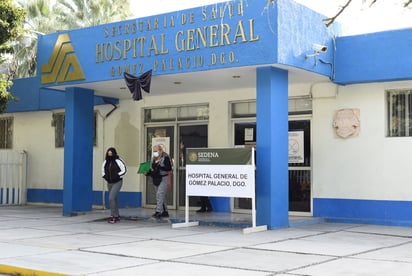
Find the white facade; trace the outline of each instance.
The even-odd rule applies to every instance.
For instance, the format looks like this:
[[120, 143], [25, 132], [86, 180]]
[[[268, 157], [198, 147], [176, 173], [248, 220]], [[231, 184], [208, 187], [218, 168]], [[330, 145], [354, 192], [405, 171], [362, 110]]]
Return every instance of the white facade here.
[[[313, 92], [313, 193], [314, 197], [385, 200], [412, 200], [412, 188], [410, 184], [410, 177], [408, 173], [410, 165], [408, 161], [412, 146], [408, 137], [387, 137], [387, 114], [385, 89], [400, 89], [410, 86], [411, 82], [402, 82], [392, 83], [374, 83], [343, 86], [325, 85], [317, 85]], [[335, 137], [332, 125], [332, 119], [335, 111], [344, 108], [360, 108], [360, 131], [359, 136], [344, 139]]]

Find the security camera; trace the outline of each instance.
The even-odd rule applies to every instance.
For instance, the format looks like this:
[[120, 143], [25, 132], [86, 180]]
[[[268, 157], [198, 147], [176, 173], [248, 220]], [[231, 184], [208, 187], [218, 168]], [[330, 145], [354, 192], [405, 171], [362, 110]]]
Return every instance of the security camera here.
[[314, 44], [313, 43], [312, 48], [316, 53], [322, 53], [320, 52], [324, 53], [327, 52], [328, 48], [327, 46], [318, 44]]

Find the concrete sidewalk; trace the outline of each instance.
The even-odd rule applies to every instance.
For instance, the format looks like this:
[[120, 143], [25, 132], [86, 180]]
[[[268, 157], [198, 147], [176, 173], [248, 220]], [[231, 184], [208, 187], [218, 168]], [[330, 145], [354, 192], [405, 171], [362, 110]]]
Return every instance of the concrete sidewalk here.
[[[315, 275], [319, 276], [344, 275], [412, 275], [412, 228], [366, 225], [323, 223], [297, 223], [288, 228], [248, 234], [243, 234], [241, 226], [250, 222], [248, 216], [215, 213], [199, 214], [191, 213], [192, 218], [211, 222], [220, 220], [231, 223], [216, 226], [212, 223], [203, 223], [199, 226], [172, 228], [169, 219], [159, 222], [149, 217], [153, 210], [141, 209], [122, 209], [121, 214], [124, 218], [120, 223], [112, 224], [106, 223], [109, 210], [99, 210], [73, 217], [63, 217], [61, 208], [34, 206], [0, 207], [0, 274], [7, 275], [160, 275], [217, 275]], [[171, 220], [182, 218], [183, 213], [171, 211]]]

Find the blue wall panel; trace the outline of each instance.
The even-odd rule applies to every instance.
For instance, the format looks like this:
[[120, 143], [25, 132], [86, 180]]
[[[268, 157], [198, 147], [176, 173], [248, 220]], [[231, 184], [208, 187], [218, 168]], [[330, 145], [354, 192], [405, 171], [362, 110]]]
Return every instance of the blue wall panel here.
[[401, 30], [390, 31], [353, 36], [337, 38], [336, 61], [336, 82], [342, 84], [391, 81], [411, 79], [412, 73], [412, 57], [411, 53], [412, 45], [412, 29], [405, 29]]
[[[132, 208], [141, 207], [142, 205], [142, 196], [141, 192], [124, 192], [120, 191], [118, 195], [118, 203], [120, 208]], [[93, 205], [103, 205], [101, 192], [94, 192], [93, 195]], [[109, 193], [105, 191], [105, 207], [106, 209], [110, 209], [109, 200]]]
[[[335, 50], [333, 36], [338, 36], [342, 30], [338, 23], [333, 24], [330, 28], [326, 27], [323, 20], [326, 17], [318, 13], [292, 1], [277, 1], [278, 5], [278, 28], [277, 32], [278, 40], [277, 51], [278, 63], [291, 66], [324, 75], [333, 78], [333, 69], [332, 67]], [[312, 46], [315, 44], [327, 46], [327, 51], [314, 55], [315, 52]], [[271, 16], [267, 21], [273, 21], [275, 17]]]
[[28, 78], [26, 79], [19, 79], [13, 80], [13, 85], [10, 90], [11, 93], [18, 98], [18, 101], [10, 101], [6, 113], [15, 112], [21, 112], [34, 111], [56, 109], [64, 108], [65, 104], [65, 93], [55, 90], [41, 89], [38, 78]]
[[[53, 51], [64, 48], [58, 42], [64, 35], [68, 35], [64, 41], [66, 51], [70, 47], [70, 52], [66, 53], [78, 62], [84, 75], [84, 80], [78, 78], [69, 82], [57, 80], [43, 84], [48, 87], [64, 82], [71, 85], [88, 82], [96, 82], [123, 78], [124, 70], [136, 75], [152, 69], [153, 75], [170, 74], [237, 67], [258, 64], [276, 63], [276, 32], [270, 31], [277, 28], [277, 5], [269, 5], [265, 8], [266, 2], [251, 5], [244, 1], [228, 1], [228, 2], [142, 18], [128, 20], [86, 28], [44, 35], [39, 37], [38, 46], [38, 74], [48, 75], [42, 71], [42, 66], [54, 63], [51, 59]], [[268, 21], [268, 15], [265, 11], [271, 10], [270, 16], [273, 20]], [[53, 67], [58, 67], [62, 64], [57, 64]], [[53, 68], [54, 72], [59, 68]]]
[[230, 198], [222, 197], [210, 197], [210, 201], [213, 209], [213, 211], [220, 212], [230, 212]]
[[[65, 108], [65, 92], [57, 90], [41, 88], [39, 86], [39, 80], [36, 78], [29, 78], [25, 79], [19, 79], [13, 80], [13, 85], [10, 90], [11, 93], [18, 98], [18, 100], [9, 102], [6, 113], [35, 111], [45, 110], [60, 109]], [[94, 105], [113, 104], [118, 104], [119, 100], [117, 99], [105, 97], [94, 96]]]
[[63, 191], [61, 190], [49, 189], [27, 189], [27, 202], [30, 203], [47, 203], [52, 204], [56, 203], [57, 204], [61, 204], [63, 201]]
[[[45, 189], [27, 189], [27, 203], [36, 203], [59, 204], [63, 204], [63, 190]], [[129, 207], [131, 208], [142, 207], [142, 196], [141, 192], [126, 192], [120, 191], [119, 196], [119, 208], [125, 208]], [[93, 205], [99, 206], [103, 204], [102, 199], [102, 191], [93, 191], [92, 198]], [[108, 192], [105, 192], [105, 196], [106, 208], [109, 208], [108, 203]]]
[[412, 216], [410, 210], [412, 210], [412, 201], [371, 200], [348, 199], [316, 198], [313, 201], [313, 213], [315, 217], [323, 217], [327, 219], [327, 221], [354, 223], [379, 224], [386, 225], [412, 226]]

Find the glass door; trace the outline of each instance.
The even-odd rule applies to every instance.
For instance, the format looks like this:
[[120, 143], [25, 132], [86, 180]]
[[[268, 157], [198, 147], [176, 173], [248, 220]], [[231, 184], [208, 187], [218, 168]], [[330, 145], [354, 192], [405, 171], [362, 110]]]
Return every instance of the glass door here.
[[[234, 125], [234, 146], [256, 147], [256, 122], [236, 122]], [[250, 211], [252, 208], [252, 198], [234, 198], [234, 202], [233, 208], [240, 212], [244, 210]]]
[[[146, 160], [151, 160], [153, 143], [159, 144], [163, 144], [165, 147], [165, 152], [169, 154], [173, 164], [173, 168], [175, 171], [176, 163], [174, 158], [175, 144], [175, 126], [174, 125], [170, 126], [164, 126], [146, 127]], [[156, 206], [156, 196], [154, 188], [151, 177], [146, 177], [145, 198], [145, 205], [152, 206]], [[175, 185], [172, 185], [172, 190], [167, 193], [167, 200], [169, 208], [175, 208], [176, 197], [175, 196]], [[172, 173], [175, 175], [175, 172]]]
[[311, 121], [303, 119], [301, 120], [289, 120], [289, 212], [294, 212], [302, 214], [312, 213], [311, 186], [311, 174], [312, 170], [311, 163]]
[[[292, 133], [297, 136], [293, 139], [289, 138], [289, 212], [304, 215], [312, 212], [311, 203], [312, 205], [311, 194], [311, 174], [312, 170], [311, 163], [311, 132], [310, 134], [311, 125], [309, 119], [295, 120], [289, 120], [289, 136]], [[234, 122], [234, 146], [256, 146], [256, 122]], [[245, 198], [234, 198], [233, 207], [236, 212], [247, 212], [251, 210], [251, 199]]]
[[[173, 163], [174, 185], [173, 183], [172, 188], [168, 193], [168, 208], [175, 209], [177, 204], [179, 207], [185, 208], [185, 156], [186, 148], [199, 148], [208, 146], [208, 127], [206, 123], [205, 125], [185, 125], [155, 126], [146, 128], [146, 160], [150, 160], [152, 151], [153, 143], [160, 141], [166, 145], [166, 151], [170, 156]], [[145, 185], [145, 205], [153, 207], [156, 205], [156, 197], [151, 177], [147, 177]], [[199, 206], [199, 197], [190, 197], [189, 202], [190, 206], [193, 207]], [[177, 140], [175, 137], [176, 127], [178, 131]], [[175, 148], [177, 158], [174, 158], [175, 154]]]
[[[204, 148], [208, 147], [208, 125], [180, 125], [178, 128], [179, 145], [178, 146], [179, 151], [178, 158], [178, 162], [177, 176], [178, 182], [176, 186], [177, 190], [178, 206], [184, 208], [185, 206], [185, 186], [186, 182], [185, 167], [185, 156], [187, 148]], [[189, 197], [189, 206], [194, 207], [199, 205], [199, 197]]]
[[[171, 157], [173, 164], [173, 181], [172, 190], [168, 192], [168, 207], [175, 210], [177, 206], [184, 206], [185, 198], [185, 148], [208, 147], [208, 130], [209, 108], [208, 104], [201, 104], [181, 105], [173, 107], [157, 107], [145, 109], [144, 114], [145, 131], [146, 159], [150, 161], [152, 148], [154, 142], [167, 144], [166, 151]], [[144, 204], [148, 207], [154, 207], [156, 203], [155, 195], [152, 180], [148, 177], [145, 184]], [[191, 199], [191, 206], [197, 206], [197, 199]]]

